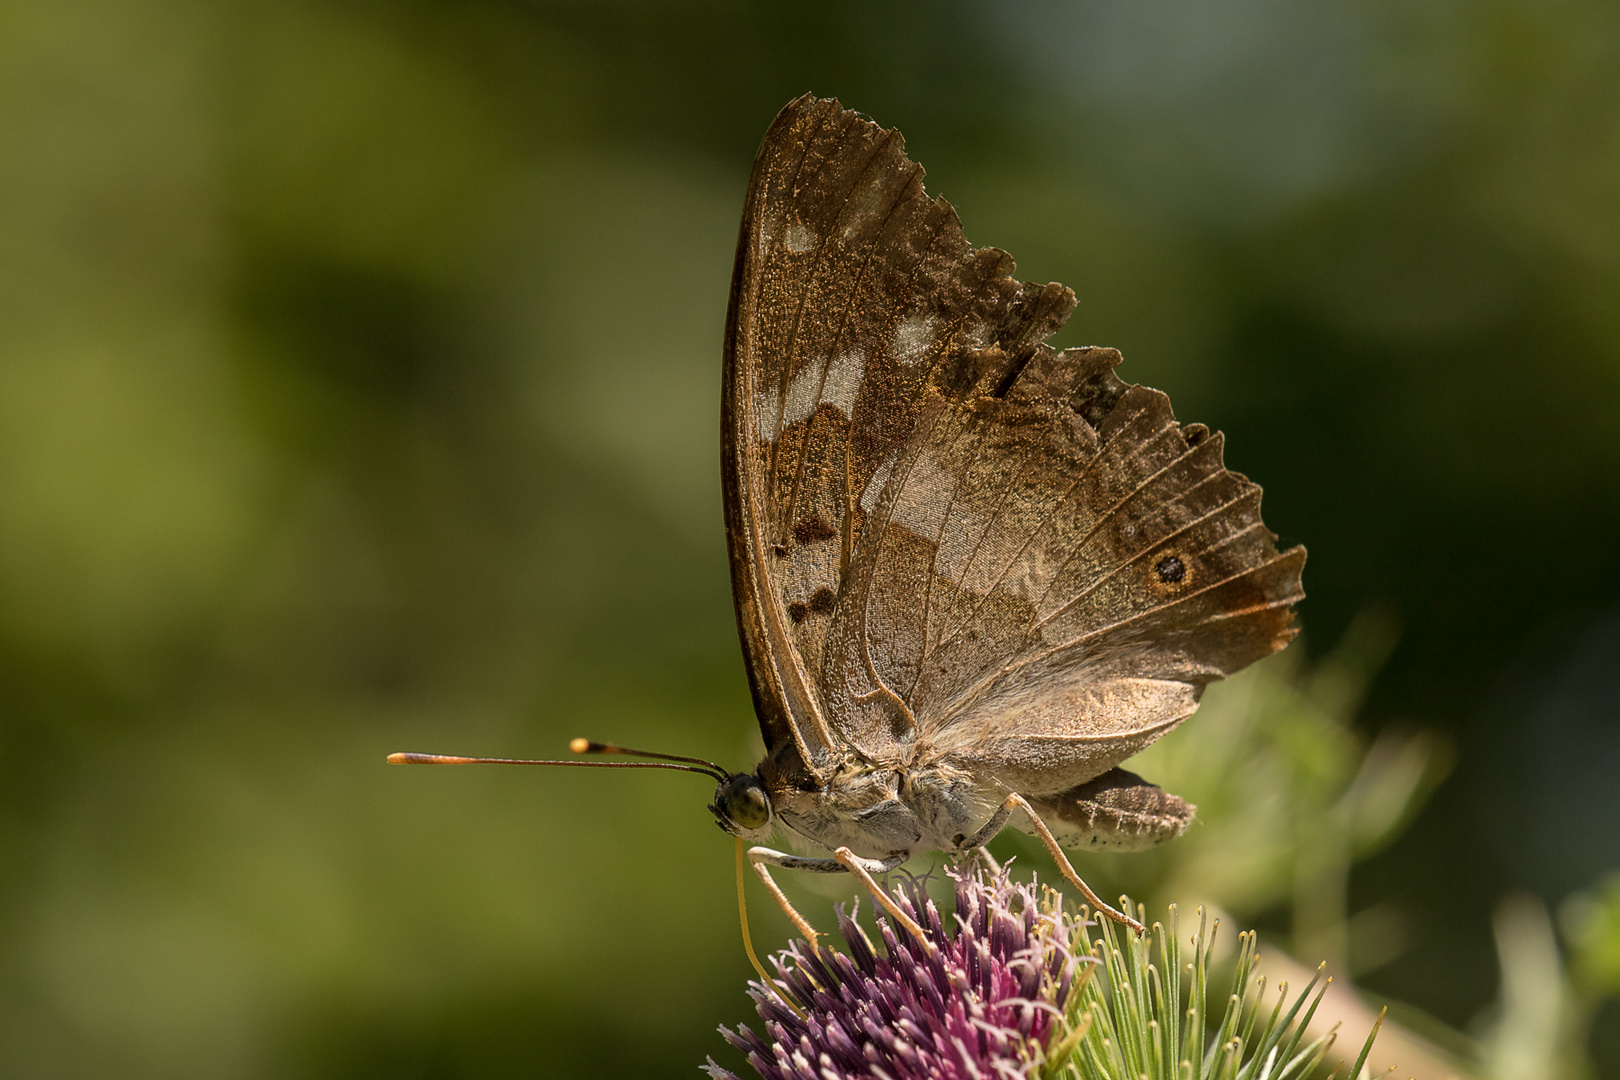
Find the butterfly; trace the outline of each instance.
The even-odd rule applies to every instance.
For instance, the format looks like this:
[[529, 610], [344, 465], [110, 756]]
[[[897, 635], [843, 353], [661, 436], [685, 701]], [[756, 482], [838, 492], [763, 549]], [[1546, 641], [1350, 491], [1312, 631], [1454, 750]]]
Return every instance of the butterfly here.
[[[766, 755], [752, 774], [665, 754], [663, 767], [703, 771], [719, 781], [711, 812], [801, 932], [816, 937], [771, 877], [770, 868], [854, 874], [899, 921], [923, 937], [874, 880], [923, 851], [972, 852], [1009, 825], [1037, 834], [1064, 874], [1099, 911], [1141, 928], [1092, 894], [1062, 849], [1131, 850], [1158, 844], [1182, 833], [1195, 808], [1119, 766], [1191, 715], [1205, 686], [1283, 647], [1294, 635], [1292, 606], [1302, 598], [1303, 547], [1280, 551], [1260, 515], [1261, 488], [1223, 465], [1221, 434], [1177, 421], [1164, 393], [1120, 380], [1118, 351], [1091, 347], [1055, 351], [1045, 343], [1077, 305], [1068, 287], [1019, 282], [1007, 252], [968, 245], [953, 207], [923, 190], [923, 169], [907, 158], [902, 137], [829, 100], [806, 95], [786, 105], [763, 138], [747, 190], [730, 294], [724, 352], [721, 463], [736, 616]], [[778, 830], [795, 834], [826, 857], [791, 854], [764, 845]], [[576, 739], [575, 752], [638, 753]]]
[[1039, 834], [1065, 873], [1101, 909], [1060, 848], [1135, 849], [1168, 840], [1186, 828], [1194, 807], [1118, 766], [1191, 715], [1205, 685], [1281, 648], [1294, 636], [1291, 606], [1302, 598], [1303, 547], [1279, 552], [1260, 516], [1260, 487], [1223, 467], [1221, 434], [1177, 422], [1165, 394], [1118, 379], [1119, 352], [1101, 347], [1055, 351], [1045, 343], [1077, 305], [1069, 288], [1018, 282], [1008, 253], [968, 245], [953, 207], [925, 193], [922, 168], [906, 158], [902, 137], [831, 101], [804, 96], [784, 107], [762, 141], [747, 192], [731, 289], [725, 344], [722, 452], [726, 521], [738, 622], [766, 754], [756, 773], [724, 781], [712, 809], [727, 832], [757, 844], [779, 826], [835, 854], [819, 861], [754, 847], [753, 865], [878, 874], [923, 851], [977, 848], [1010, 823]]

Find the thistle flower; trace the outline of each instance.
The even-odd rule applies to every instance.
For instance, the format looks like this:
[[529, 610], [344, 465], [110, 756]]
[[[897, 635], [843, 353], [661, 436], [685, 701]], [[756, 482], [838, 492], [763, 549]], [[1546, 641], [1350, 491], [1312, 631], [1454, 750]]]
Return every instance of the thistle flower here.
[[[906, 880], [892, 890], [894, 902], [921, 926], [933, 949], [880, 915], [876, 923], [885, 949], [881, 957], [857, 923], [840, 907], [837, 916], [848, 954], [796, 941], [773, 957], [777, 987], [751, 982], [750, 995], [764, 1024], [763, 1031], [719, 1029], [763, 1080], [983, 1080], [1184, 1080], [1302, 1080], [1321, 1075], [1334, 1033], [1307, 1039], [1306, 1030], [1327, 986], [1321, 972], [1296, 996], [1283, 987], [1271, 1009], [1261, 1003], [1265, 980], [1255, 975], [1256, 935], [1242, 933], [1231, 985], [1218, 1017], [1208, 1014], [1210, 947], [1214, 936], [1202, 920], [1184, 955], [1174, 911], [1142, 937], [1065, 912], [1059, 893], [1012, 882], [1004, 869], [986, 865], [948, 871], [956, 886], [955, 930], [949, 932], [918, 881]], [[1349, 1076], [1360, 1076], [1378, 1029], [1375, 1023]], [[739, 1080], [710, 1059], [706, 1068], [713, 1080]]]
[[[848, 954], [795, 942], [774, 958], [782, 989], [778, 991], [753, 982], [750, 990], [765, 1031], [720, 1029], [729, 1043], [743, 1051], [763, 1080], [830, 1080], [874, 1076], [902, 1080], [1027, 1077], [1042, 1061], [1080, 970], [1096, 962], [1070, 953], [1077, 926], [1057, 903], [1039, 904], [1034, 885], [1015, 885], [1001, 869], [975, 872], [950, 871], [956, 890], [956, 931], [948, 933], [937, 910], [918, 882], [909, 880], [893, 889], [895, 903], [922, 926], [934, 948], [932, 957], [917, 937], [878, 919], [886, 955], [879, 956], [858, 924], [840, 907], [837, 916]], [[707, 1068], [713, 1080], [738, 1080], [711, 1060]]]

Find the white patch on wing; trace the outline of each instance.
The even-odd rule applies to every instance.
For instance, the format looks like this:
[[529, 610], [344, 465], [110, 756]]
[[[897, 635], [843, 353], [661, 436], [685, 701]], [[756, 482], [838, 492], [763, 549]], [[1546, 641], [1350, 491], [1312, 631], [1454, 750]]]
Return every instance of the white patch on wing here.
[[1049, 552], [1038, 545], [1032, 545], [1017, 557], [1002, 579], [1001, 588], [1014, 595], [1034, 603], [1046, 594], [1054, 576], [1060, 568], [1060, 564], [1054, 560]]
[[914, 461], [895, 502], [891, 520], [924, 539], [934, 541], [938, 539], [948, 511], [956, 484], [951, 475], [941, 467], [927, 450], [923, 450]]
[[872, 512], [879, 499], [892, 471], [895, 459], [892, 454], [879, 465], [860, 496], [859, 502], [863, 511], [868, 514]]
[[893, 201], [883, 186], [874, 184], [867, 186], [853, 194], [843, 213], [845, 223], [842, 232], [845, 238], [850, 238], [865, 229], [869, 234], [878, 230], [874, 227], [886, 220]]
[[838, 357], [828, 369], [824, 388], [820, 399], [838, 409], [847, 418], [852, 416], [853, 408], [864, 374], [865, 352], [857, 347]]
[[813, 250], [817, 245], [817, 238], [803, 223], [795, 221], [788, 226], [785, 238], [785, 244], [788, 250], [795, 253], [803, 253]]
[[811, 416], [819, 399], [824, 361], [814, 360], [791, 379], [783, 405], [782, 423], [785, 427]]
[[778, 416], [780, 401], [778, 388], [773, 384], [758, 395], [756, 401], [758, 438], [765, 443], [773, 443], [778, 435]]
[[897, 362], [909, 366], [915, 365], [926, 359], [935, 337], [934, 320], [931, 316], [920, 314], [907, 317], [897, 325], [890, 352]]

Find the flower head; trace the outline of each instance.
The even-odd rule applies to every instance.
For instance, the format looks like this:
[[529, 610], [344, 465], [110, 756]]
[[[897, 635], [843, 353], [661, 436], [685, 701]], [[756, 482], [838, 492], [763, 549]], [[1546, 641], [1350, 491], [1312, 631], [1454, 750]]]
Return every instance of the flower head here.
[[[849, 951], [817, 950], [797, 941], [774, 957], [782, 991], [751, 982], [751, 994], [765, 1031], [720, 1029], [764, 1080], [823, 1080], [875, 1076], [898, 1080], [948, 1080], [990, 1077], [1027, 1077], [1044, 1059], [1081, 965], [1093, 962], [1070, 952], [1077, 925], [1055, 899], [1040, 904], [1035, 886], [1014, 884], [1003, 870], [950, 870], [956, 893], [955, 930], [947, 930], [936, 908], [918, 883], [911, 880], [894, 889], [894, 901], [923, 927], [934, 948], [932, 957], [919, 939], [881, 917], [876, 921], [885, 949], [881, 957], [853, 918], [840, 908], [838, 922]], [[738, 1080], [711, 1060], [707, 1068], [714, 1080]]]
[[[928, 943], [878, 917], [885, 955], [880, 957], [854, 919], [838, 912], [848, 955], [795, 942], [773, 958], [780, 988], [750, 984], [765, 1031], [720, 1029], [764, 1080], [967, 1080], [1115, 1080], [1126, 1077], [1178, 1080], [1189, 1075], [1307, 1080], [1324, 1076], [1338, 1027], [1311, 1029], [1327, 987], [1322, 969], [1291, 996], [1284, 982], [1266, 996], [1253, 931], [1240, 934], [1227, 992], [1209, 977], [1215, 931], [1199, 908], [1198, 929], [1181, 943], [1175, 906], [1145, 936], [1064, 913], [1060, 895], [1013, 882], [994, 866], [950, 871], [956, 894], [955, 930], [949, 931], [915, 879], [892, 890], [891, 899], [921, 927]], [[1375, 1022], [1349, 1075], [1361, 1076], [1379, 1026]], [[713, 1080], [738, 1080], [711, 1060], [707, 1068]]]

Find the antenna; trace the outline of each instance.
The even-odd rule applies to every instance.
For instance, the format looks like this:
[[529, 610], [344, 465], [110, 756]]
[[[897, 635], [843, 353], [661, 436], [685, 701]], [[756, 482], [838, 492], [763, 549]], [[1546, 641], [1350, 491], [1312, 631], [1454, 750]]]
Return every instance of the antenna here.
[[629, 755], [658, 759], [652, 761], [630, 762], [604, 762], [569, 760], [519, 759], [444, 755], [408, 752], [389, 753], [386, 760], [391, 764], [483, 764], [610, 768], [653, 768], [693, 772], [707, 775], [722, 783], [730, 778], [730, 774], [718, 765], [703, 759], [631, 750], [614, 745], [577, 738], [570, 742], [570, 749], [577, 754], [591, 753]]
[[698, 758], [643, 751], [625, 748], [609, 743], [594, 742], [583, 738], [575, 738], [570, 743], [571, 753], [580, 754], [629, 755], [673, 762], [680, 762], [704, 766], [713, 771], [722, 774], [722, 778], [729, 777], [729, 772], [713, 762]]

